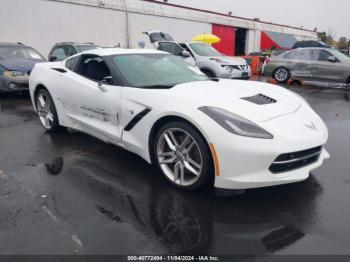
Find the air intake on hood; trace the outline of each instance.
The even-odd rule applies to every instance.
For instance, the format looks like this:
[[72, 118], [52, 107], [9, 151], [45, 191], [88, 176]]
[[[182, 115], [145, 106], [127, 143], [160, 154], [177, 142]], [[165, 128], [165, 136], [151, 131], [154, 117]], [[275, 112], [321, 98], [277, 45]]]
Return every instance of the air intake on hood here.
[[278, 102], [274, 99], [267, 96], [260, 94], [258, 94], [254, 96], [241, 98], [241, 99], [260, 105], [262, 105], [275, 103]]

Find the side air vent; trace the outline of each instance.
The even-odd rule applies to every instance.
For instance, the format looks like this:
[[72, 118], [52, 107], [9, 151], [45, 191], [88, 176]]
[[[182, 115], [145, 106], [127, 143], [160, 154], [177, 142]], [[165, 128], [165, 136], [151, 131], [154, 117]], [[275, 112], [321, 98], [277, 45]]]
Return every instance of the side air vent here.
[[272, 104], [277, 102], [276, 100], [267, 96], [260, 94], [258, 94], [254, 96], [241, 98], [242, 99], [250, 102], [253, 103], [260, 105]]
[[60, 68], [50, 68], [53, 70], [57, 71], [61, 73], [65, 73], [68, 72], [64, 69]]

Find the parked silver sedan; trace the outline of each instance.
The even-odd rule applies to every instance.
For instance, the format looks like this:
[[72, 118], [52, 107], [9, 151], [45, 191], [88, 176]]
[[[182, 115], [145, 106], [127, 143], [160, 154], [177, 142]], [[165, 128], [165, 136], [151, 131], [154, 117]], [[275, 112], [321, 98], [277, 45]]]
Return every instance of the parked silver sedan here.
[[336, 50], [325, 48], [300, 48], [284, 53], [279, 56], [269, 59], [264, 68], [263, 74], [274, 78], [278, 83], [286, 83], [289, 79], [296, 80], [323, 81], [345, 83], [350, 84], [350, 58]]

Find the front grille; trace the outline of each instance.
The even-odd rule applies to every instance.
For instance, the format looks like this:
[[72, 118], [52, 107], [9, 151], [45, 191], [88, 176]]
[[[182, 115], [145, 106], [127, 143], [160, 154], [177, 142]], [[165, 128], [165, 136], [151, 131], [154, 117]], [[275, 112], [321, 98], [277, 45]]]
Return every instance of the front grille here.
[[267, 96], [260, 94], [258, 94], [254, 96], [241, 98], [241, 99], [260, 105], [262, 105], [275, 103], [278, 102], [274, 99]]
[[322, 147], [323, 146], [319, 146], [314, 148], [296, 152], [291, 153], [283, 154], [277, 157], [275, 161], [272, 164], [269, 169], [272, 173], [276, 174], [277, 173], [281, 173], [293, 170], [304, 167], [313, 163], [317, 162], [321, 153]]
[[248, 65], [231, 65], [231, 69], [232, 68], [236, 70], [239, 70], [245, 72], [247, 72], [249, 68]]

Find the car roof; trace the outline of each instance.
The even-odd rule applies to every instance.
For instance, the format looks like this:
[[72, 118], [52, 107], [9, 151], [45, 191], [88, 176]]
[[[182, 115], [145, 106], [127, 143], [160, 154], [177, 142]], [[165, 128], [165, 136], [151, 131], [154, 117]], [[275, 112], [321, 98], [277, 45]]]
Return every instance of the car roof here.
[[305, 48], [301, 47], [297, 47], [299, 48], [292, 49], [287, 52], [289, 52], [299, 50], [334, 50], [334, 49], [326, 47], [303, 47]]
[[15, 43], [11, 42], [0, 42], [0, 46], [15, 46], [30, 47], [28, 46], [27, 46], [19, 42]]
[[72, 42], [59, 42], [54, 45], [88, 45], [97, 46], [96, 44], [92, 43], [88, 43]]
[[126, 54], [167, 54], [167, 53], [162, 51], [151, 49], [133, 49], [115, 48], [106, 48], [102, 49], [96, 49], [82, 52], [81, 54], [91, 54], [101, 56], [119, 55]]

